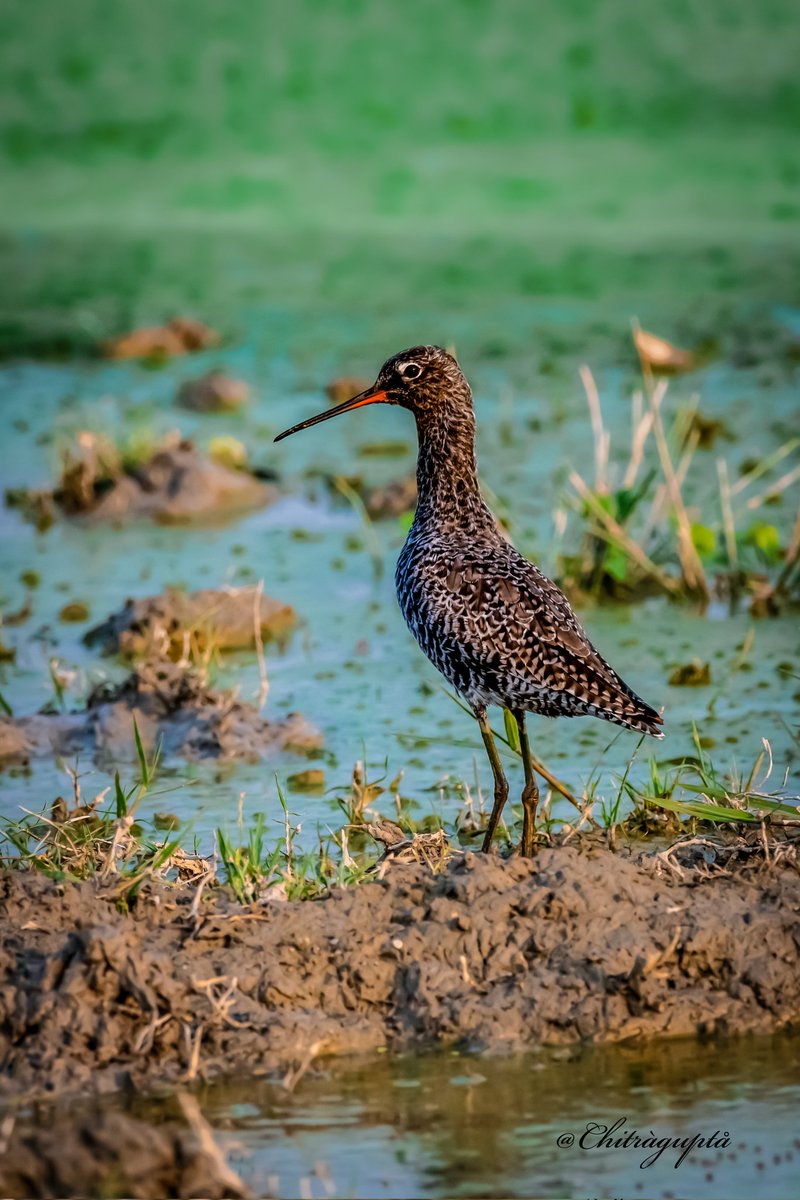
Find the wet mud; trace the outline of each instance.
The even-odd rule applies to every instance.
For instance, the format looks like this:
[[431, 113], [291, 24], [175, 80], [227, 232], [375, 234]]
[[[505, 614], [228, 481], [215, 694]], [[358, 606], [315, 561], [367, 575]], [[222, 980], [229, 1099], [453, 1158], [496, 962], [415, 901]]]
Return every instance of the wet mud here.
[[110, 1110], [89, 1115], [60, 1116], [33, 1127], [15, 1126], [8, 1137], [7, 1148], [0, 1161], [0, 1192], [7, 1197], [99, 1196], [154, 1197], [244, 1197], [248, 1194], [222, 1160], [192, 1129], [173, 1120], [156, 1124]]
[[407, 476], [367, 490], [364, 499], [365, 506], [370, 516], [374, 519], [394, 518], [402, 516], [416, 507], [417, 499], [417, 482], [415, 476]]
[[114, 359], [148, 358], [163, 359], [195, 352], [214, 347], [220, 344], [220, 335], [210, 327], [195, 319], [183, 317], [175, 317], [162, 326], [137, 328], [125, 334], [105, 340], [99, 347], [102, 357]]
[[198, 378], [187, 380], [179, 387], [176, 398], [179, 405], [189, 410], [201, 413], [229, 412], [238, 410], [248, 400], [249, 388], [245, 382], [217, 370], [213, 370]]
[[145, 750], [152, 751], [160, 744], [163, 757], [198, 761], [208, 759], [237, 759], [254, 762], [285, 750], [308, 754], [322, 747], [322, 735], [297, 712], [270, 720], [232, 691], [210, 687], [197, 672], [168, 661], [141, 661], [121, 684], [101, 684], [90, 694], [85, 710], [69, 713], [41, 713], [14, 719], [0, 717], [0, 764], [25, 761], [40, 756], [85, 754], [102, 763], [136, 759], [134, 718]]
[[473, 1051], [505, 1052], [534, 1046], [692, 1035], [704, 1037], [790, 1029], [800, 1018], [800, 876], [792, 854], [709, 873], [686, 860], [680, 875], [661, 872], [657, 855], [625, 856], [602, 847], [564, 845], [541, 850], [535, 862], [456, 852], [438, 873], [423, 864], [391, 862], [381, 878], [310, 901], [269, 900], [245, 909], [223, 888], [174, 888], [145, 882], [130, 913], [118, 912], [113, 884], [62, 884], [30, 872], [7, 871], [0, 878], [0, 1087], [8, 1100], [174, 1084], [240, 1071], [279, 1075], [306, 1069], [316, 1057], [452, 1043]]
[[121, 478], [86, 510], [86, 517], [98, 522], [144, 517], [167, 523], [197, 520], [216, 515], [260, 507], [274, 500], [278, 496], [275, 488], [244, 471], [235, 470], [214, 461], [197, 451], [190, 441], [181, 441], [177, 446], [161, 449], [144, 465]]
[[65, 453], [61, 478], [54, 489], [15, 489], [6, 492], [6, 504], [17, 508], [42, 531], [62, 515], [93, 523], [120, 523], [136, 519], [148, 519], [166, 524], [210, 520], [262, 507], [278, 499], [278, 488], [244, 469], [237, 469], [202, 454], [189, 439], [168, 439], [142, 464], [123, 463], [114, 445], [86, 431], [79, 435], [75, 446]]
[[160, 595], [127, 600], [122, 609], [86, 633], [84, 640], [89, 647], [97, 648], [104, 654], [121, 654], [126, 657], [166, 658], [175, 660], [213, 648], [221, 650], [254, 648], [258, 635], [264, 643], [271, 641], [283, 642], [297, 625], [297, 615], [290, 606], [264, 594], [259, 588], [248, 586], [228, 589], [203, 589], [192, 593], [172, 588]]

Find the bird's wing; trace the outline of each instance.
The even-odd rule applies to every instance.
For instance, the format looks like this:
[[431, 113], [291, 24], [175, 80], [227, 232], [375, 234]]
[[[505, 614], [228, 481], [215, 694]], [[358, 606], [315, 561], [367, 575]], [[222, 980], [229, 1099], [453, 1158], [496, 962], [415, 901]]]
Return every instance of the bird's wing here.
[[488, 547], [456, 548], [449, 562], [444, 582], [448, 590], [459, 595], [474, 622], [478, 622], [501, 643], [506, 653], [521, 673], [531, 669], [546, 687], [572, 694], [581, 699], [591, 697], [608, 703], [621, 692], [626, 695], [630, 690], [596, 650], [579, 623], [566, 597], [555, 584], [506, 542]]

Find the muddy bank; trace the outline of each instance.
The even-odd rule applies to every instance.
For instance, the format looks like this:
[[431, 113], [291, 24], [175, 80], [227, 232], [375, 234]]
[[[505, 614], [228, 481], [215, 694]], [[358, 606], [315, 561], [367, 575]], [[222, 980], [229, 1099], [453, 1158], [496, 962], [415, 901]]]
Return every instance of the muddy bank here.
[[115, 1111], [72, 1116], [60, 1115], [38, 1127], [14, 1127], [8, 1136], [6, 1152], [0, 1157], [0, 1192], [7, 1197], [99, 1196], [154, 1197], [246, 1197], [247, 1193], [227, 1166], [206, 1133], [171, 1120], [157, 1125]]
[[245, 471], [232, 469], [201, 454], [189, 440], [182, 440], [175, 445], [159, 449], [147, 462], [127, 472], [113, 482], [110, 490], [98, 492], [94, 485], [91, 500], [77, 511], [88, 519], [100, 522], [144, 517], [167, 523], [196, 520], [213, 515], [261, 507], [277, 498], [277, 490]]
[[102, 763], [135, 758], [134, 717], [145, 748], [151, 751], [160, 743], [164, 757], [197, 760], [224, 758], [255, 761], [286, 750], [307, 754], [322, 747], [322, 736], [298, 712], [271, 719], [262, 716], [255, 706], [239, 698], [233, 691], [212, 688], [195, 672], [170, 661], [142, 661], [120, 684], [103, 684], [93, 690], [83, 711], [71, 713], [41, 713], [14, 719], [0, 717], [0, 763], [26, 761], [37, 756], [87, 754]]
[[604, 848], [578, 849], [571, 845], [542, 850], [536, 862], [457, 854], [437, 876], [424, 866], [391, 864], [384, 877], [313, 902], [273, 902], [243, 910], [222, 888], [172, 890], [148, 884], [130, 916], [117, 912], [113, 888], [55, 883], [34, 873], [6, 872], [0, 879], [0, 1084], [7, 1097], [139, 1087], [243, 1070], [268, 1073], [294, 1070], [318, 1056], [453, 1041], [475, 1050], [506, 1051], [537, 1045], [659, 1036], [731, 1034], [775, 1030], [800, 1020], [800, 883], [795, 854], [747, 869], [732, 865], [712, 876], [686, 864], [682, 875], [659, 876], [654, 857], [625, 858]]
[[297, 624], [297, 615], [290, 606], [264, 594], [260, 588], [250, 586], [230, 589], [203, 589], [192, 593], [170, 588], [161, 595], [127, 600], [123, 608], [84, 635], [85, 644], [107, 654], [119, 653], [127, 657], [166, 658], [176, 660], [215, 648], [222, 650], [253, 648], [259, 635], [263, 643], [270, 641], [283, 642]]

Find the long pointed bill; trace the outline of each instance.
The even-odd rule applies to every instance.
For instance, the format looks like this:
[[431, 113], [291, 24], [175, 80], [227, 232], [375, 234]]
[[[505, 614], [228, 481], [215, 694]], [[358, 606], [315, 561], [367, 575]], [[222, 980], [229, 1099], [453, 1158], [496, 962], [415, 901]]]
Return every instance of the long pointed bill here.
[[295, 433], [357, 408], [375, 403], [388, 402], [387, 392], [372, 387], [339, 405], [325, 411], [294, 426], [275, 437], [273, 442], [278, 442]]

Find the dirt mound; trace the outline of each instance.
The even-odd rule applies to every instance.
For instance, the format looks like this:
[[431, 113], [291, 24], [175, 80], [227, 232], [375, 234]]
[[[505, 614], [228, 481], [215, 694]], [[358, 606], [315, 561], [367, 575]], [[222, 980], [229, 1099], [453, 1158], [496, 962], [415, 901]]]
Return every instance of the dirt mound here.
[[175, 660], [204, 651], [211, 646], [221, 649], [246, 649], [255, 646], [257, 630], [263, 642], [284, 640], [296, 625], [296, 613], [291, 607], [263, 594], [259, 588], [250, 586], [233, 589], [205, 589], [189, 593], [176, 589], [169, 589], [161, 595], [127, 600], [123, 608], [86, 633], [84, 640], [90, 647], [99, 647], [104, 654], [120, 653], [129, 657], [168, 658]]
[[71, 755], [84, 751], [100, 761], [135, 759], [134, 716], [145, 748], [152, 749], [160, 742], [165, 758], [181, 757], [192, 760], [235, 758], [255, 761], [289, 749], [303, 754], [321, 748], [321, 735], [297, 712], [272, 720], [263, 717], [254, 706], [239, 699], [234, 692], [211, 688], [194, 672], [171, 662], [143, 661], [119, 684], [102, 684], [91, 693], [84, 711], [64, 714], [40, 714], [14, 719], [0, 719], [0, 761], [25, 760], [43, 754]]
[[100, 352], [104, 357], [116, 359], [145, 358], [163, 359], [198, 351], [219, 345], [221, 339], [218, 333], [201, 322], [191, 318], [177, 317], [172, 319], [163, 326], [139, 328], [101, 343]]
[[417, 507], [417, 482], [414, 474], [406, 477], [391, 481], [387, 484], [369, 489], [363, 497], [366, 509], [373, 519], [401, 516]]
[[199, 453], [190, 441], [183, 440], [176, 445], [158, 450], [148, 462], [122, 477], [85, 511], [93, 521], [116, 521], [127, 518], [146, 517], [166, 523], [191, 521], [264, 506], [277, 498], [277, 490], [245, 471], [232, 469]]
[[219, 370], [213, 370], [198, 378], [187, 380], [179, 387], [176, 398], [179, 405], [192, 411], [203, 413], [228, 412], [237, 410], [247, 401], [249, 393], [248, 385], [243, 381], [232, 377]]
[[711, 875], [686, 869], [683, 879], [658, 877], [653, 857], [634, 860], [601, 848], [579, 849], [571, 845], [542, 850], [536, 861], [461, 854], [436, 875], [423, 865], [392, 863], [381, 880], [333, 892], [322, 902], [273, 902], [243, 910], [223, 889], [206, 889], [198, 902], [193, 891], [144, 885], [132, 915], [117, 912], [113, 888], [55, 883], [33, 873], [7, 872], [0, 878], [0, 1083], [6, 1093], [28, 1095], [137, 1086], [247, 1069], [285, 1072], [321, 1055], [444, 1042], [495, 1051], [579, 1041], [776, 1030], [800, 1019], [800, 946], [797, 939], [800, 881], [796, 864], [788, 860]]
[[117, 447], [106, 438], [84, 430], [64, 454], [59, 484], [52, 490], [11, 489], [5, 493], [6, 504], [17, 508], [41, 530], [50, 527], [58, 513], [91, 521], [116, 522], [142, 517], [165, 523], [178, 523], [212, 519], [264, 506], [278, 499], [278, 489], [244, 469], [238, 469], [200, 453], [191, 441], [176, 436], [165, 439], [146, 461], [137, 464], [124, 461]]

